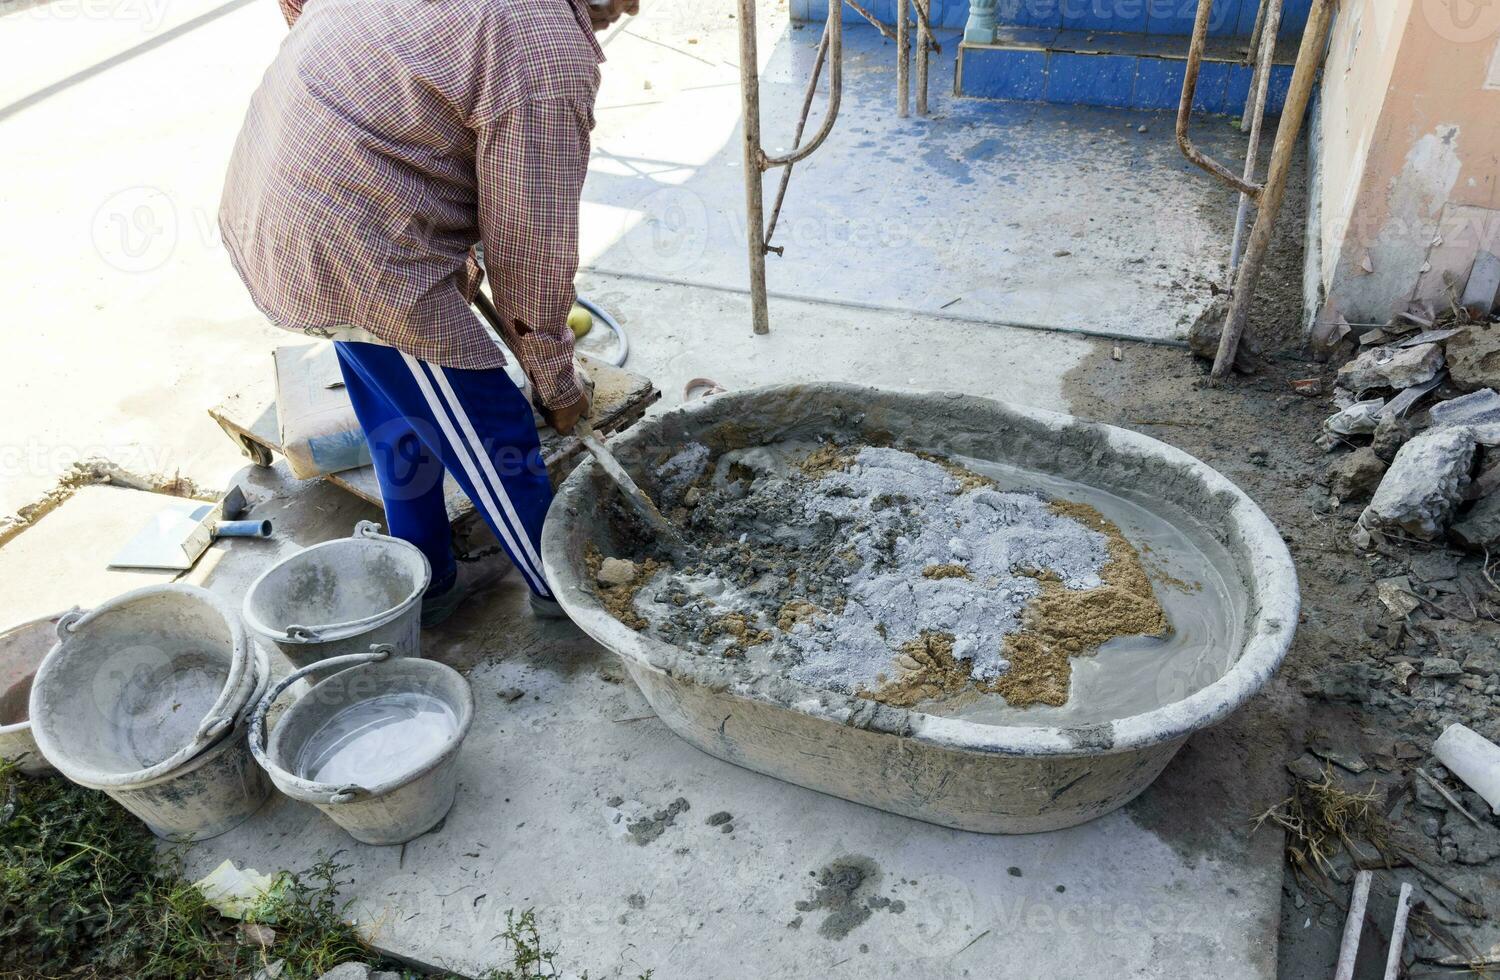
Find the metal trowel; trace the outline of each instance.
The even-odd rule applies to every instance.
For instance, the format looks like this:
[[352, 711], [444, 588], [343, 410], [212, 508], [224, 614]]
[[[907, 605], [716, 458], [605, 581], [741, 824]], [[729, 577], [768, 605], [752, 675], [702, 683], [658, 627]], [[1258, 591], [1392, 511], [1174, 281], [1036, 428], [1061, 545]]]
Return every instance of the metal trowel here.
[[269, 537], [273, 531], [270, 520], [238, 520], [246, 509], [246, 498], [240, 487], [235, 486], [216, 504], [187, 499], [172, 502], [156, 515], [109, 562], [110, 568], [138, 568], [180, 570], [189, 570], [215, 539], [222, 537]]
[[581, 420], [575, 426], [573, 432], [620, 491], [636, 514], [640, 517], [663, 547], [673, 554], [683, 554], [688, 548], [678, 529], [668, 521], [648, 495], [638, 486], [597, 436], [587, 421]]

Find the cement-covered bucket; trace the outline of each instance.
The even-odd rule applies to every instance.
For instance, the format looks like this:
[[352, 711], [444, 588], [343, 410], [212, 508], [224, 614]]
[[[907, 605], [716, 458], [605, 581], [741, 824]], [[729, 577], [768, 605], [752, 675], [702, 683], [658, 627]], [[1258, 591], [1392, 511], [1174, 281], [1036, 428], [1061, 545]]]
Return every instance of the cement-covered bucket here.
[[262, 804], [270, 789], [251, 762], [242, 737], [249, 709], [269, 683], [269, 664], [264, 655], [252, 652], [233, 609], [217, 597], [197, 587], [174, 584], [147, 587], [119, 596], [87, 612], [73, 610], [57, 619], [57, 642], [37, 670], [28, 701], [33, 734], [44, 757], [72, 782], [105, 792], [143, 820], [155, 834], [173, 840], [201, 840], [227, 831]]
[[[328, 659], [301, 668], [282, 680], [256, 708], [248, 736], [252, 753], [284, 795], [314, 805], [358, 841], [379, 845], [404, 843], [430, 830], [446, 816], [454, 801], [457, 786], [456, 759], [473, 717], [473, 697], [467, 681], [456, 670], [433, 661], [399, 656], [391, 645], [378, 645], [369, 652]], [[340, 671], [320, 682], [286, 709], [267, 739], [265, 717], [278, 696], [307, 674], [327, 670]]]
[[32, 620], [0, 632], [0, 758], [14, 763], [20, 772], [33, 775], [51, 771], [52, 767], [41, 754], [32, 735], [29, 711], [29, 694], [37, 668], [56, 641], [55, 626], [59, 616], [53, 615]]
[[308, 547], [272, 566], [251, 583], [242, 607], [244, 621], [255, 637], [278, 648], [294, 665], [302, 667], [324, 659], [363, 652], [378, 644], [389, 644], [401, 655], [416, 657], [420, 652], [420, 616], [422, 596], [431, 580], [431, 567], [419, 549], [406, 541], [380, 534], [376, 523], [361, 520], [351, 536]]

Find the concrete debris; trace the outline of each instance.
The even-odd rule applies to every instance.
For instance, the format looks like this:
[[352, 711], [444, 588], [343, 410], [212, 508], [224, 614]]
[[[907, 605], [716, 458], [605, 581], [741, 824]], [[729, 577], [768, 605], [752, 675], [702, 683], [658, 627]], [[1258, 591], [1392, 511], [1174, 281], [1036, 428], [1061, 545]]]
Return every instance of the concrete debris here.
[[606, 557], [601, 564], [597, 576], [598, 583], [605, 586], [618, 586], [627, 584], [634, 581], [638, 573], [638, 567], [633, 561], [611, 557]]
[[1450, 379], [1461, 391], [1474, 391], [1486, 388], [1500, 388], [1500, 327], [1490, 324], [1483, 323], [1469, 325], [1453, 336], [1445, 343]]
[[1412, 577], [1423, 582], [1439, 582], [1454, 578], [1459, 573], [1459, 563], [1456, 556], [1446, 551], [1433, 551], [1413, 556], [1409, 563], [1409, 570]]
[[1389, 611], [1399, 618], [1403, 618], [1412, 613], [1420, 606], [1420, 602], [1413, 593], [1410, 581], [1406, 575], [1379, 580], [1376, 584], [1377, 598]]
[[1473, 551], [1481, 551], [1487, 548], [1494, 550], [1500, 547], [1500, 494], [1492, 494], [1479, 500], [1462, 519], [1453, 525], [1450, 532], [1453, 539], [1463, 547]]
[[370, 967], [364, 964], [349, 962], [345, 962], [322, 974], [319, 980], [369, 980], [371, 973]]
[[1414, 434], [1412, 426], [1404, 419], [1399, 416], [1389, 416], [1380, 419], [1373, 433], [1373, 440], [1370, 447], [1377, 457], [1388, 464], [1393, 460], [1399, 451]]
[[1371, 447], [1362, 447], [1336, 460], [1327, 470], [1326, 481], [1330, 493], [1339, 501], [1363, 500], [1368, 498], [1379, 485], [1388, 467], [1387, 462], [1381, 459]]
[[1322, 744], [1314, 744], [1308, 749], [1311, 753], [1321, 759], [1328, 761], [1353, 774], [1357, 775], [1365, 772], [1370, 768], [1357, 751], [1347, 747]]
[[1325, 431], [1345, 436], [1373, 434], [1378, 423], [1378, 415], [1385, 404], [1384, 399], [1377, 398], [1359, 402], [1329, 417], [1324, 424]]
[[1493, 388], [1483, 388], [1465, 395], [1433, 405], [1429, 412], [1434, 425], [1443, 426], [1500, 422], [1500, 396]]
[[1340, 384], [1357, 392], [1378, 388], [1402, 389], [1431, 381], [1444, 366], [1444, 351], [1438, 344], [1424, 344], [1408, 348], [1382, 347], [1369, 350], [1339, 369], [1338, 378]]
[[1453, 427], [1423, 433], [1407, 442], [1396, 455], [1370, 504], [1361, 515], [1360, 524], [1367, 529], [1406, 534], [1425, 540], [1435, 540], [1446, 530], [1469, 482], [1475, 449], [1472, 433], [1466, 427]]
[[1444, 657], [1431, 657], [1423, 660], [1421, 670], [1422, 677], [1432, 678], [1445, 678], [1459, 676], [1463, 673], [1462, 666], [1455, 659]]
[[1486, 250], [1478, 254], [1459, 305], [1475, 318], [1486, 318], [1495, 308], [1500, 298], [1500, 256]]
[[1446, 828], [1453, 843], [1457, 849], [1457, 859], [1459, 863], [1469, 865], [1485, 864], [1500, 856], [1500, 831], [1492, 826], [1476, 826], [1463, 821], [1449, 819]]

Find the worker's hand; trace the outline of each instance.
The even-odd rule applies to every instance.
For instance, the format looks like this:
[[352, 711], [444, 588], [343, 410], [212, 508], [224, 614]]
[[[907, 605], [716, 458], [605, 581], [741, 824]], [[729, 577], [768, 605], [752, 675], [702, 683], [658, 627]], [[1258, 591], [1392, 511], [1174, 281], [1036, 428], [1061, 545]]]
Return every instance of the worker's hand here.
[[591, 21], [594, 31], [600, 31], [610, 26], [623, 14], [636, 15], [639, 11], [639, 0], [589, 0], [588, 7]]
[[569, 405], [556, 409], [542, 408], [543, 418], [553, 429], [562, 434], [569, 434], [580, 419], [585, 419], [588, 415], [591, 407], [589, 395], [583, 391], [578, 399]]

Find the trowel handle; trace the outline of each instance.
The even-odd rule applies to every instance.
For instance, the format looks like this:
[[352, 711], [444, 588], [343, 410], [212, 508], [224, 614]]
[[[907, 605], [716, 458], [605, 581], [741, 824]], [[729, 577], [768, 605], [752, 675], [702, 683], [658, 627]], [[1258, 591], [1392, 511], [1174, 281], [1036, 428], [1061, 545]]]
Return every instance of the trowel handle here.
[[248, 739], [251, 752], [258, 764], [267, 772], [287, 781], [296, 783], [309, 793], [325, 796], [329, 804], [349, 802], [365, 792], [360, 786], [337, 786], [312, 782], [287, 772], [272, 762], [266, 752], [265, 722], [270, 709], [284, 691], [307, 675], [326, 670], [342, 669], [387, 660], [397, 652], [392, 644], [372, 644], [369, 652], [329, 658], [312, 663], [293, 672], [281, 681], [262, 698], [252, 717]]
[[214, 529], [214, 537], [270, 538], [272, 532], [272, 522], [268, 520], [234, 520], [216, 522]]

